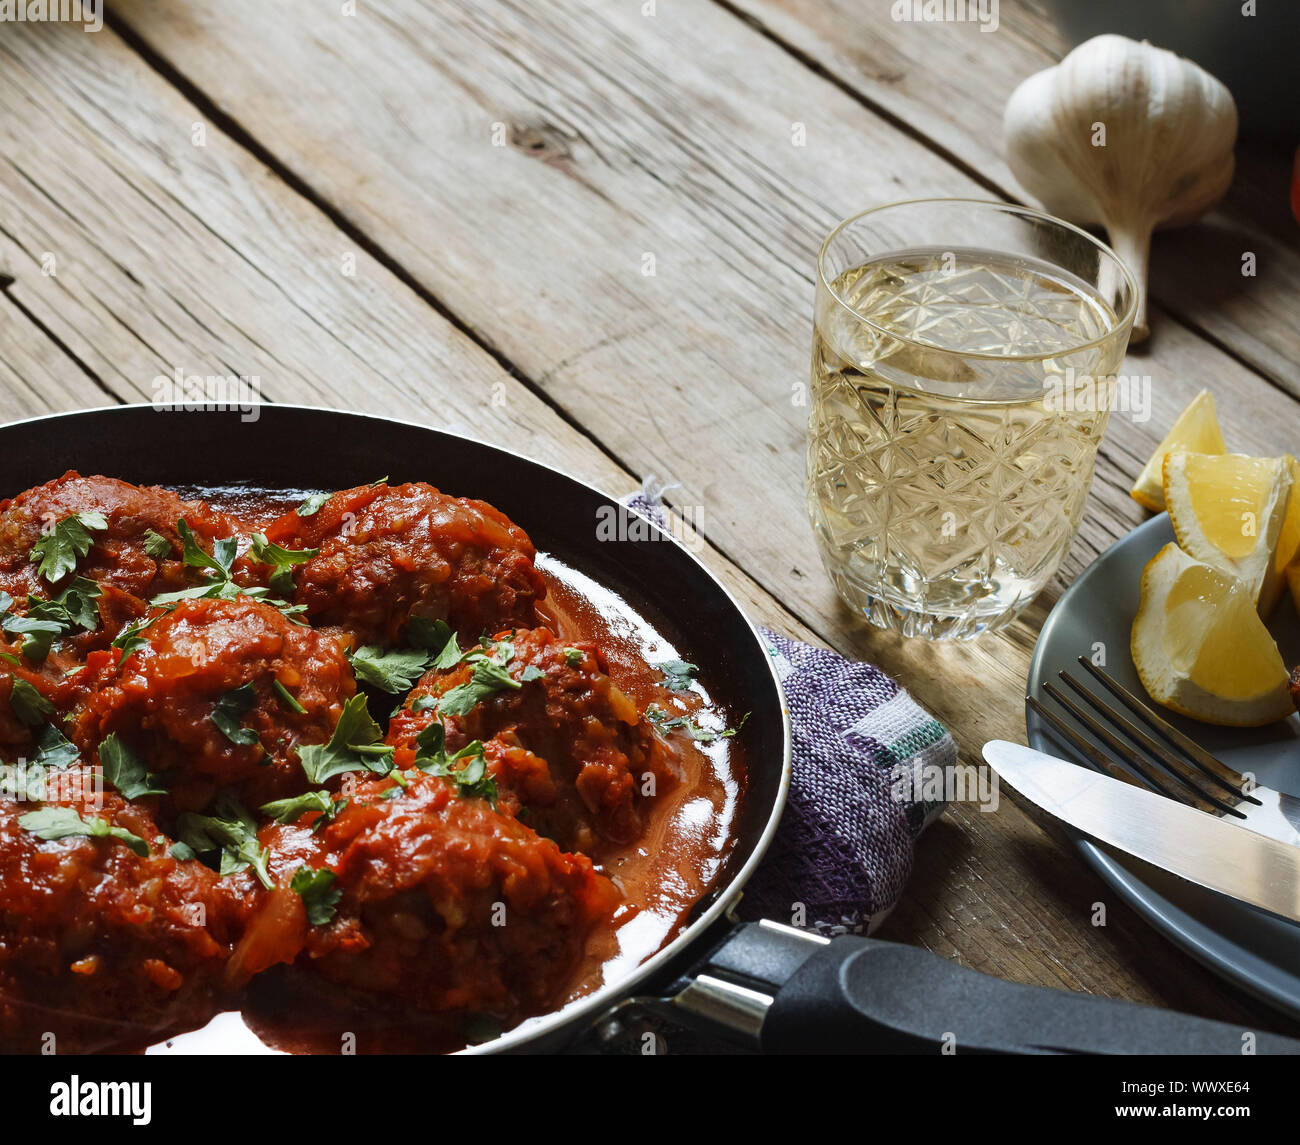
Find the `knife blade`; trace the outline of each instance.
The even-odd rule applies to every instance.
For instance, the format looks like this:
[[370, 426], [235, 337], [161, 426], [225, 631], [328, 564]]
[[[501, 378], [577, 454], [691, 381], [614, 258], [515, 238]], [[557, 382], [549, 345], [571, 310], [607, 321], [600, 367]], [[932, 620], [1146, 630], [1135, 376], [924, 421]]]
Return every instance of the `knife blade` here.
[[1244, 902], [1284, 919], [1300, 923], [1300, 849], [1267, 837], [1155, 793], [1018, 744], [995, 740], [984, 745], [983, 756], [999, 777], [1044, 810], [1083, 833], [1193, 883]]

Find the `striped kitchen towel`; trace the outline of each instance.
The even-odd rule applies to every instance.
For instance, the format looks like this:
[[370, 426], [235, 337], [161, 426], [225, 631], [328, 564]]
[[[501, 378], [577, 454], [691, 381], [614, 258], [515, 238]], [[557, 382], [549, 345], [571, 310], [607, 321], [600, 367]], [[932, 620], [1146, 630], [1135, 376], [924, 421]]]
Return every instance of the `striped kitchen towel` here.
[[[867, 933], [879, 925], [898, 901], [911, 868], [915, 840], [945, 806], [935, 795], [958, 761], [953, 737], [894, 681], [875, 666], [762, 629], [784, 687], [793, 731], [792, 780], [787, 808], [768, 855], [747, 886], [739, 910], [741, 917], [781, 920], [826, 934]], [[663, 528], [662, 498], [665, 488], [649, 478], [640, 492], [625, 498], [626, 506]]]

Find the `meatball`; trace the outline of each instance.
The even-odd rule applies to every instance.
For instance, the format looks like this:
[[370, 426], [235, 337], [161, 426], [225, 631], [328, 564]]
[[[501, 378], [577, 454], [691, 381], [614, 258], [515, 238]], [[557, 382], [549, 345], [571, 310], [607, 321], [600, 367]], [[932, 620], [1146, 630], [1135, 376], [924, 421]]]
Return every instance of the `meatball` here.
[[143, 760], [168, 792], [167, 805], [171, 811], [201, 810], [219, 789], [227, 789], [248, 807], [304, 791], [308, 785], [295, 751], [296, 745], [328, 742], [345, 701], [355, 693], [355, 682], [343, 651], [332, 637], [293, 622], [268, 604], [242, 598], [185, 600], [142, 632], [144, 643], [130, 652], [115, 670], [75, 705], [67, 733], [85, 752], [94, 753], [105, 738], [114, 733]]
[[442, 620], [470, 638], [507, 626], [535, 624], [535, 604], [545, 595], [545, 584], [534, 565], [535, 549], [526, 534], [496, 509], [483, 502], [447, 496], [425, 483], [390, 486], [379, 484], [337, 492], [309, 517], [290, 512], [266, 528], [267, 539], [289, 549], [319, 549], [318, 555], [294, 569], [295, 603], [304, 604], [313, 624], [343, 628], [360, 644], [397, 644], [411, 618]]
[[529, 822], [567, 849], [594, 852], [602, 841], [622, 845], [636, 840], [643, 833], [645, 808], [678, 779], [675, 750], [660, 737], [608, 675], [605, 659], [595, 645], [586, 641], [568, 645], [546, 627], [499, 634], [490, 656], [498, 661], [506, 657], [504, 669], [514, 684], [480, 694], [473, 706], [461, 714], [447, 714], [435, 704], [456, 688], [471, 684], [480, 668], [474, 653], [450, 670], [433, 669], [423, 677], [390, 722], [388, 742], [398, 749], [398, 764], [417, 754], [417, 736], [438, 718], [444, 723], [447, 748], [455, 752], [476, 739], [485, 742], [488, 766], [504, 797], [525, 808]]
[[[184, 565], [177, 523], [183, 517], [199, 542], [209, 550], [216, 539], [235, 535], [236, 522], [199, 501], [185, 501], [171, 491], [154, 487], [140, 487], [110, 477], [82, 476], [71, 470], [58, 478], [0, 503], [0, 589], [13, 599], [12, 611], [25, 614], [29, 595], [43, 600], [55, 598], [72, 583], [74, 575], [97, 583], [100, 593], [94, 604], [101, 620], [92, 632], [79, 632], [70, 642], [82, 653], [107, 646], [129, 622], [145, 614], [150, 597], [199, 583], [197, 571]], [[73, 529], [68, 519], [87, 512], [103, 515], [105, 528], [86, 527], [80, 532], [87, 551], [68, 546], [59, 530]], [[42, 564], [42, 540], [47, 551], [58, 540], [67, 560]]]
[[[46, 790], [46, 804], [0, 798], [0, 1051], [44, 1052], [48, 1035], [55, 1035], [57, 1052], [84, 1051], [146, 1038], [159, 1029], [199, 1025], [215, 1011], [214, 997], [225, 988], [227, 963], [250, 919], [263, 907], [265, 895], [247, 871], [222, 878], [198, 862], [173, 859], [150, 814], [111, 792], [94, 793], [92, 771], [75, 768], [56, 773], [61, 781]], [[86, 823], [96, 819], [136, 838], [134, 845], [113, 836], [44, 838], [26, 816], [56, 808], [75, 813]], [[147, 856], [138, 855], [131, 847], [148, 848]]]
[[260, 836], [271, 851], [277, 880], [287, 881], [304, 865], [335, 872], [339, 897], [332, 918], [308, 931], [304, 962], [341, 986], [387, 995], [429, 1012], [465, 1011], [492, 1015], [508, 1023], [550, 1007], [577, 967], [593, 924], [610, 916], [619, 895], [585, 856], [565, 853], [524, 824], [494, 809], [486, 797], [460, 797], [449, 780], [414, 770], [402, 785], [389, 778], [363, 778], [349, 786], [345, 808], [321, 832], [304, 825], [268, 828]]

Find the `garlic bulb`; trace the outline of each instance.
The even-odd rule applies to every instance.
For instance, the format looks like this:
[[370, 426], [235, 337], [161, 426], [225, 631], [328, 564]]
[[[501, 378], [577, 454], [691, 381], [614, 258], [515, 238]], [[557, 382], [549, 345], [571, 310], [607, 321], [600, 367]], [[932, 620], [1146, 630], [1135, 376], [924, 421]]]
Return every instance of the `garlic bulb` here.
[[1231, 183], [1237, 122], [1235, 103], [1224, 85], [1193, 62], [1147, 44], [1110, 34], [1097, 36], [1074, 49], [1060, 64], [1029, 77], [1012, 93], [1003, 115], [1007, 162], [1018, 181], [1052, 213], [1081, 225], [1104, 225], [1113, 249], [1128, 265], [1139, 285], [1138, 306], [1131, 341], [1147, 337], [1147, 275], [1150, 240], [1154, 228], [1188, 224], [1217, 203]]

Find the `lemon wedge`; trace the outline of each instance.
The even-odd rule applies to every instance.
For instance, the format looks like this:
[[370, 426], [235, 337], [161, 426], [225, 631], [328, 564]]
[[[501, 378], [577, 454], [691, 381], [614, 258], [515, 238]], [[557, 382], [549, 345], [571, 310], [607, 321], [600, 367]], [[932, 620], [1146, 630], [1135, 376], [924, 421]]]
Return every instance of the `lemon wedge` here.
[[1202, 390], [1188, 404], [1179, 415], [1169, 432], [1152, 455], [1131, 490], [1131, 496], [1146, 508], [1156, 511], [1164, 510], [1163, 469], [1165, 457], [1174, 450], [1185, 450], [1207, 454], [1221, 454], [1227, 451], [1218, 422], [1214, 398], [1208, 390]]
[[1242, 580], [1257, 603], [1263, 586], [1273, 575], [1274, 556], [1285, 517], [1292, 479], [1287, 457], [1258, 458], [1237, 454], [1208, 454], [1179, 451], [1167, 453], [1164, 464], [1164, 498], [1179, 545], [1187, 554]]
[[1270, 615], [1280, 599], [1288, 581], [1287, 569], [1297, 562], [1300, 553], [1300, 466], [1295, 457], [1287, 454], [1286, 459], [1292, 480], [1291, 492], [1277, 541], [1272, 567], [1261, 588], [1259, 607], [1260, 614], [1266, 618]]
[[1148, 563], [1141, 577], [1141, 600], [1131, 633], [1131, 654], [1143, 686], [1155, 701], [1180, 713], [1214, 724], [1233, 726], [1258, 726], [1284, 718], [1294, 710], [1288, 689], [1288, 674], [1276, 644], [1256, 611], [1254, 595], [1242, 582], [1168, 544]]

